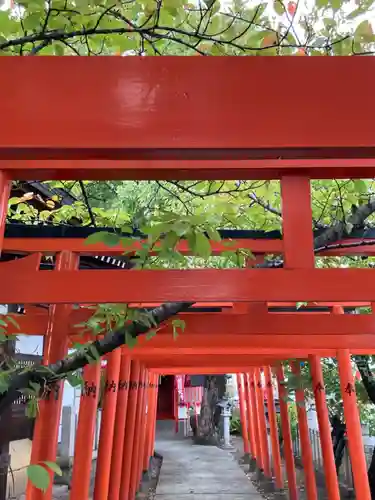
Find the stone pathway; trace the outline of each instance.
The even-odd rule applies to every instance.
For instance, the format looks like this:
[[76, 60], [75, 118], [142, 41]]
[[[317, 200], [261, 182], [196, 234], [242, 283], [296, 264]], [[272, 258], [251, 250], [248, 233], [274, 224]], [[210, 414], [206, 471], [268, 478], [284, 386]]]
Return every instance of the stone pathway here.
[[163, 438], [157, 441], [155, 450], [163, 456], [163, 462], [156, 492], [155, 500], [261, 500], [262, 498], [228, 451], [209, 446], [194, 446], [190, 440], [175, 440]]

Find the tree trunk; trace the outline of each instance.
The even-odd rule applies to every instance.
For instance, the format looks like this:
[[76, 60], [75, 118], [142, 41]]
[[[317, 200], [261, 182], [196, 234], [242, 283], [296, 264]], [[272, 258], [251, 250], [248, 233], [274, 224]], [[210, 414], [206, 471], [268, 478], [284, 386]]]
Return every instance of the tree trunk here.
[[74, 354], [67, 357], [47, 366], [34, 366], [30, 369], [17, 371], [10, 377], [9, 386], [6, 392], [0, 395], [0, 416], [17, 399], [22, 395], [22, 390], [30, 388], [30, 382], [38, 383], [42, 387], [45, 393], [46, 386], [53, 387], [53, 383], [64, 378], [69, 374], [82, 368], [91, 362], [125, 344], [131, 345], [129, 342], [139, 336], [148, 332], [150, 329], [163, 323], [179, 313], [188, 310], [193, 303], [165, 303], [155, 308], [149, 312], [149, 322], [135, 321], [113, 331], [110, 331], [101, 339], [88, 343], [84, 349], [77, 350]]
[[375, 448], [374, 448], [370, 465], [368, 471], [368, 477], [371, 495], [372, 500], [375, 500]]
[[333, 417], [331, 422], [332, 426], [332, 430], [331, 435], [332, 439], [335, 463], [337, 474], [339, 473], [339, 470], [342, 464], [345, 448], [345, 435], [346, 427], [344, 423], [342, 423], [339, 416]]
[[224, 395], [225, 391], [225, 375], [221, 375], [219, 376], [206, 376], [205, 386], [201, 404], [201, 411], [198, 420], [198, 426], [195, 437], [195, 442], [198, 444], [218, 444], [218, 427], [220, 423], [220, 408], [216, 405]]

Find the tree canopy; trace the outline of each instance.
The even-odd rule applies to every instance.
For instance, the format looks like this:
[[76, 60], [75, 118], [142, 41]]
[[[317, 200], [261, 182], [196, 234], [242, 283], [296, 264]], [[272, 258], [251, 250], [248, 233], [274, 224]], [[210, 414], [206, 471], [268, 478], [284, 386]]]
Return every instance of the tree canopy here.
[[320, 0], [290, 1], [276, 0], [269, 2], [237, 0], [196, 0], [189, 2], [182, 0], [119, 0], [111, 1], [85, 0], [78, 2], [74, 0], [24, 0], [10, 3], [14, 5], [0, 13], [0, 53], [14, 55], [38, 54], [43, 55], [111, 55], [115, 54], [162, 55], [333, 55], [372, 54], [374, 50], [374, 35], [372, 25], [374, 0]]

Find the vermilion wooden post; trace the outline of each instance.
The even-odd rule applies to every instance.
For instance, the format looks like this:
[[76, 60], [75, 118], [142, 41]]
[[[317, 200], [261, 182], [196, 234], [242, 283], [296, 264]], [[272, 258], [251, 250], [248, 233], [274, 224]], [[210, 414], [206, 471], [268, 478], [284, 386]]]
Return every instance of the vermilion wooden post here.
[[[310, 185], [310, 179], [305, 176], [288, 176], [281, 178], [282, 211], [283, 219], [283, 235], [284, 257], [284, 267], [292, 269], [304, 269], [313, 268], [315, 264], [314, 253], [314, 246], [312, 224], [311, 192]], [[293, 494], [297, 499], [296, 479], [289, 423], [287, 404], [282, 404], [280, 397], [280, 407], [281, 415], [284, 415], [284, 420], [288, 419], [288, 430], [286, 423], [283, 427], [283, 436], [284, 434], [284, 427], [289, 436], [286, 443], [284, 435], [285, 459], [287, 467], [289, 487], [291, 498]], [[310, 456], [307, 451], [304, 455], [306, 465], [309, 469], [305, 473], [310, 479], [308, 480], [310, 495], [313, 494], [313, 489], [311, 475], [311, 467], [313, 467], [312, 456], [310, 462]], [[306, 451], [310, 443], [306, 439], [305, 418], [304, 414], [300, 410], [299, 415], [299, 422], [302, 423], [304, 447]], [[277, 373], [283, 377], [282, 369]], [[285, 387], [283, 388], [284, 395], [286, 395]], [[304, 300], [303, 296], [299, 300]]]
[[111, 467], [111, 462], [115, 422], [117, 398], [118, 394], [119, 376], [121, 360], [121, 349], [118, 348], [107, 356], [106, 381], [100, 430], [100, 434], [98, 452], [96, 467], [95, 479], [94, 500], [100, 500], [108, 497]]
[[151, 458], [150, 454], [152, 434], [153, 427], [154, 411], [155, 397], [154, 397], [156, 389], [155, 378], [155, 373], [149, 373], [149, 385], [147, 391], [147, 433], [144, 452], [143, 466], [143, 470], [146, 471], [149, 469], [150, 459]]
[[340, 500], [340, 495], [334, 457], [332, 441], [330, 429], [330, 424], [325, 391], [323, 375], [320, 358], [312, 354], [309, 358], [309, 363], [312, 380], [314, 394], [318, 421], [323, 461], [326, 487], [329, 500]]
[[138, 399], [140, 375], [140, 365], [139, 361], [132, 361], [130, 378], [128, 402], [126, 421], [126, 428], [124, 442], [121, 483], [120, 488], [120, 500], [130, 500], [130, 490], [132, 471], [133, 449], [134, 440], [136, 429], [135, 427], [136, 423], [136, 414]]
[[258, 408], [259, 424], [260, 436], [261, 448], [263, 460], [262, 459], [264, 475], [268, 478], [272, 478], [270, 463], [270, 459], [268, 443], [268, 437], [266, 421], [264, 399], [264, 393], [261, 375], [260, 368], [254, 368], [255, 375], [256, 391], [257, 396]]
[[239, 399], [240, 415], [241, 425], [241, 429], [243, 441], [243, 446], [245, 455], [248, 455], [250, 451], [248, 435], [248, 423], [246, 418], [245, 405], [244, 390], [243, 383], [242, 374], [237, 374], [237, 384]]
[[284, 378], [283, 368], [280, 366], [276, 368], [279, 397], [280, 410], [281, 426], [283, 441], [284, 458], [286, 467], [288, 485], [290, 500], [298, 500], [297, 484], [292, 443], [287, 400], [287, 391], [283, 384]]
[[[354, 482], [356, 498], [366, 500], [371, 500], [371, 495], [369, 485], [367, 478], [367, 468], [364, 450], [362, 432], [355, 389], [355, 384], [352, 367], [350, 353], [348, 349], [339, 349], [337, 353], [341, 392], [343, 400], [346, 428]], [[335, 305], [332, 309], [333, 314], [344, 314], [343, 308]]]
[[[297, 414], [299, 429], [299, 434], [301, 446], [303, 469], [304, 469], [305, 483], [307, 494], [307, 500], [317, 500], [317, 494], [315, 473], [311, 445], [309, 437], [309, 433], [305, 403], [304, 392], [303, 388], [297, 388], [295, 392], [296, 396]], [[291, 364], [292, 373], [297, 376], [301, 376], [300, 366], [296, 361]]]
[[155, 387], [154, 396], [153, 410], [152, 427], [152, 431], [150, 443], [149, 455], [151, 458], [154, 454], [155, 438], [156, 427], [157, 409], [158, 396], [159, 378], [158, 374], [154, 374], [154, 383]]
[[[284, 262], [284, 267], [297, 269], [314, 267], [312, 216], [310, 185], [310, 181], [308, 177], [300, 176], [281, 177], [281, 185], [283, 228]], [[302, 296], [300, 300], [305, 300]]]
[[142, 381], [142, 385], [140, 391], [140, 399], [137, 410], [139, 411], [138, 422], [139, 427], [138, 434], [138, 440], [135, 459], [137, 467], [135, 477], [134, 492], [136, 493], [139, 487], [142, 475], [143, 467], [142, 468], [143, 461], [144, 447], [146, 432], [146, 397], [147, 395], [146, 384], [148, 377], [147, 369], [144, 369], [144, 373]]
[[255, 440], [256, 458], [257, 465], [260, 470], [264, 470], [263, 461], [263, 457], [261, 439], [260, 434], [259, 411], [257, 398], [256, 391], [256, 384], [254, 374], [254, 370], [250, 369], [248, 373], [248, 379], [249, 389], [253, 419]]
[[119, 378], [117, 402], [116, 406], [115, 425], [114, 429], [111, 468], [110, 476], [109, 493], [108, 498], [115, 500], [119, 499], [122, 469], [124, 442], [124, 438], [126, 430], [126, 421], [129, 390], [129, 384], [131, 360], [125, 347], [123, 348], [121, 354], [121, 362]]
[[8, 208], [8, 203], [11, 185], [10, 179], [7, 173], [0, 169], [0, 256], [2, 251], [5, 229], [5, 224]]
[[343, 401], [345, 418], [349, 449], [355, 489], [356, 498], [366, 500], [371, 500], [371, 496], [367, 476], [367, 469], [362, 434], [355, 389], [355, 385], [352, 368], [349, 349], [342, 349], [337, 352], [341, 391]]
[[146, 373], [146, 369], [141, 366], [138, 387], [138, 392], [136, 409], [135, 420], [135, 425], [133, 443], [133, 447], [131, 465], [131, 473], [129, 493], [129, 500], [134, 500], [136, 492], [138, 488], [139, 468], [139, 461], [141, 434], [143, 432], [142, 423], [142, 414], [144, 397], [144, 382]]
[[141, 444], [140, 449], [139, 460], [140, 480], [142, 477], [142, 473], [146, 470], [143, 465], [145, 460], [145, 455], [147, 447], [148, 431], [148, 411], [150, 402], [149, 399], [149, 393], [150, 393], [149, 389], [151, 381], [151, 373], [146, 369], [146, 374], [144, 392], [144, 397], [143, 395], [144, 400], [143, 407], [142, 424]]
[[[56, 458], [57, 450], [58, 433], [61, 411], [63, 388], [63, 383], [59, 382], [56, 386], [57, 393], [51, 393], [49, 398], [40, 401], [39, 406], [39, 412], [36, 421], [34, 431], [30, 463], [35, 464], [42, 461], [48, 461], [55, 462]], [[49, 306], [47, 329], [44, 337], [43, 358], [43, 364], [53, 363], [65, 357], [67, 353], [68, 343], [69, 315], [71, 311], [71, 305], [67, 304], [60, 304]], [[78, 268], [78, 256], [67, 250], [57, 254], [55, 272], [74, 270]], [[30, 481], [27, 483], [27, 500], [50, 500], [52, 497], [52, 479], [53, 475], [51, 472], [51, 481], [50, 486], [45, 493], [41, 490], [34, 487]]]
[[89, 498], [89, 491], [91, 475], [93, 442], [95, 427], [97, 419], [99, 390], [101, 367], [100, 362], [87, 365], [83, 370], [84, 384], [81, 395], [76, 436], [71, 488], [70, 500], [82, 500]]
[[178, 390], [177, 383], [177, 378], [178, 377], [174, 376], [174, 390], [173, 394], [174, 400], [173, 398], [174, 404], [174, 408], [173, 408], [175, 423], [175, 433], [177, 434], [179, 431], [179, 408], [178, 404], [179, 400]]
[[256, 437], [256, 431], [255, 412], [252, 406], [252, 402], [250, 390], [250, 382], [248, 374], [244, 373], [243, 375], [244, 381], [245, 396], [247, 417], [247, 421], [248, 425], [247, 429], [249, 438], [250, 449], [250, 453], [253, 460], [256, 460], [256, 458], [259, 453], [259, 449], [257, 448]]
[[267, 395], [267, 404], [269, 420], [270, 433], [272, 450], [273, 472], [275, 477], [275, 481], [277, 488], [281, 489], [284, 485], [281, 463], [281, 458], [280, 453], [278, 432], [275, 406], [273, 390], [272, 379], [272, 374], [270, 366], [265, 366], [264, 369], [266, 387]]

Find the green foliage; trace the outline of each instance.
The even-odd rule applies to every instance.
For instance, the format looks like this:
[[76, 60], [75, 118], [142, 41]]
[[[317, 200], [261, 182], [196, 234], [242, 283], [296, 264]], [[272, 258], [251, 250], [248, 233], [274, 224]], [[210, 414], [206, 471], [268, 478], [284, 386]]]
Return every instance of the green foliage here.
[[27, 474], [28, 478], [35, 487], [43, 491], [47, 491], [50, 481], [50, 477], [48, 472], [46, 468], [41, 465], [37, 464], [35, 465], [29, 465], [27, 468]]
[[0, 344], [5, 342], [9, 340], [16, 340], [17, 337], [14, 335], [8, 334], [8, 327], [11, 325], [19, 331], [20, 327], [14, 315], [8, 314], [1, 314], [0, 317]]
[[27, 401], [26, 406], [25, 413], [28, 418], [36, 418], [38, 414], [39, 410], [39, 406], [38, 399], [37, 399], [33, 397]]
[[72, 0], [53, 0], [47, 3], [38, 0], [19, 2], [14, 9], [0, 12], [0, 54], [13, 55], [35, 54], [46, 55], [111, 55], [115, 54], [164, 55], [292, 55], [343, 55], [372, 52], [375, 39], [371, 25], [368, 20], [374, 5], [374, 0], [360, 0], [350, 12], [346, 0], [317, 0], [313, 3], [299, 1], [295, 13], [290, 12], [286, 2], [279, 0], [272, 2], [248, 2], [237, 0], [221, 3], [217, 0], [201, 1], [188, 3], [181, 0], [146, 1], [122, 0], [112, 3], [87, 0], [78, 4]]
[[231, 417], [230, 424], [230, 433], [234, 435], [241, 435], [242, 430], [241, 425], [241, 421], [239, 416], [238, 415], [234, 415]]
[[67, 375], [66, 379], [72, 387], [82, 387], [83, 385], [83, 378], [81, 374], [74, 372]]
[[[298, 424], [297, 407], [295, 403], [296, 402], [291, 402], [289, 403], [288, 404], [288, 411], [292, 440], [293, 440], [297, 439], [298, 435]], [[277, 421], [278, 431], [280, 437], [282, 436], [281, 417], [279, 413], [275, 416], [277, 417]]]
[[48, 488], [50, 483], [50, 472], [54, 473], [60, 476], [63, 474], [60, 468], [56, 463], [49, 461], [45, 461], [37, 464], [32, 464], [27, 467], [27, 476], [31, 483], [37, 488], [45, 492]]
[[173, 338], [176, 340], [179, 334], [179, 332], [183, 332], [184, 331], [186, 326], [185, 321], [178, 318], [172, 320], [173, 334]]
[[102, 231], [98, 231], [87, 237], [85, 243], [89, 245], [89, 244], [102, 243], [108, 247], [112, 247], [116, 246], [120, 244], [120, 237], [116, 234]]

